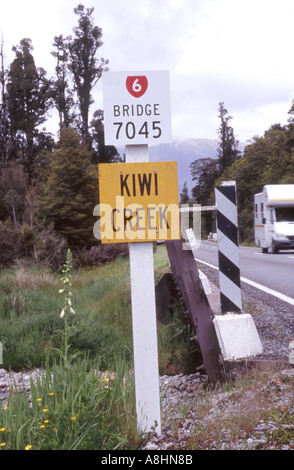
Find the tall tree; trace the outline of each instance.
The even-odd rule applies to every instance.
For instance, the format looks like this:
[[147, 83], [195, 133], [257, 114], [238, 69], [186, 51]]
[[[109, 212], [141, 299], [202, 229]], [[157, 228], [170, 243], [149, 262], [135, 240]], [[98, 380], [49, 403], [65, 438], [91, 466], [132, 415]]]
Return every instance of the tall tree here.
[[1, 166], [1, 178], [3, 179], [7, 165], [9, 154], [9, 135], [10, 133], [9, 128], [9, 124], [7, 104], [6, 86], [7, 72], [5, 69], [4, 64], [3, 37], [2, 39], [0, 53], [1, 62], [0, 79], [0, 88], [1, 86], [0, 95], [0, 144]]
[[196, 200], [197, 203], [203, 205], [209, 205], [211, 197], [211, 193], [213, 192], [216, 179], [217, 179], [218, 175], [217, 160], [210, 158], [202, 158], [194, 161], [190, 164], [192, 179], [196, 184], [192, 190], [192, 195]]
[[75, 37], [69, 36], [67, 39], [67, 44], [69, 55], [68, 67], [73, 76], [76, 91], [78, 96], [81, 119], [81, 131], [84, 141], [89, 145], [89, 112], [90, 106], [93, 102], [91, 94], [92, 89], [101, 77], [103, 71], [107, 69], [108, 60], [102, 58], [98, 59], [96, 56], [97, 51], [103, 44], [101, 40], [102, 36], [102, 29], [94, 25], [93, 16], [94, 7], [86, 9], [81, 3], [74, 9], [74, 13], [79, 17], [78, 22], [78, 26], [74, 28]]
[[73, 93], [68, 83], [68, 54], [66, 42], [63, 36], [55, 36], [53, 45], [56, 49], [51, 53], [56, 59], [56, 78], [53, 82], [52, 89], [52, 97], [59, 115], [59, 129], [61, 133], [63, 127], [68, 127], [74, 123], [76, 117], [74, 111], [74, 102]]
[[10, 66], [8, 75], [7, 90], [11, 137], [23, 162], [28, 179], [30, 185], [32, 182], [34, 171], [34, 162], [38, 152], [39, 146], [39, 142], [42, 137], [43, 132], [37, 128], [45, 122], [47, 112], [51, 105], [49, 96], [50, 82], [46, 78], [46, 71], [42, 68], [37, 68], [32, 53], [33, 47], [30, 39], [27, 38], [20, 41], [20, 45], [13, 47], [16, 57]]
[[293, 159], [294, 161], [294, 100], [292, 100], [292, 102], [290, 110], [289, 109], [288, 114], [291, 116], [288, 118], [287, 135], [287, 145], [288, 145], [291, 150], [292, 148]]
[[180, 194], [180, 204], [187, 204], [185, 203], [189, 202], [189, 192], [187, 184], [187, 183], [185, 180], [182, 191]]
[[219, 102], [219, 117], [221, 122], [218, 131], [219, 140], [218, 155], [218, 161], [220, 174], [222, 174], [224, 170], [234, 163], [238, 159], [240, 155], [240, 151], [238, 151], [238, 142], [235, 138], [233, 128], [229, 124], [232, 118], [225, 107], [223, 102]]
[[90, 130], [91, 146], [92, 150], [91, 159], [92, 163], [96, 164], [101, 163], [119, 162], [121, 159], [117, 150], [114, 146], [105, 146], [103, 113], [100, 109], [94, 112], [93, 118], [90, 124]]
[[[192, 195], [196, 202], [197, 203], [205, 206], [213, 204], [215, 182], [219, 174], [217, 160], [210, 158], [202, 158], [194, 161], [190, 164], [192, 179], [196, 183], [192, 190]], [[204, 237], [210, 232], [214, 230], [214, 216], [211, 211], [204, 211], [201, 216], [201, 229]]]
[[60, 148], [55, 151], [51, 161], [51, 167], [41, 204], [43, 213], [48, 221], [54, 222], [54, 228], [57, 233], [67, 240], [70, 247], [75, 248], [79, 248], [93, 244], [95, 241], [93, 234], [93, 210], [98, 201], [98, 177], [96, 167], [90, 163], [90, 153], [83, 141], [81, 144], [81, 137], [72, 128], [63, 128], [60, 139]]
[[2, 178], [0, 185], [0, 220], [6, 220], [8, 219], [13, 220], [14, 224], [23, 224], [25, 217], [25, 197], [27, 189], [27, 184], [22, 165], [9, 165], [5, 170], [5, 178]]
[[290, 110], [289, 109], [288, 114], [291, 116], [288, 119], [288, 121], [291, 125], [294, 124], [294, 100], [292, 100], [292, 102]]

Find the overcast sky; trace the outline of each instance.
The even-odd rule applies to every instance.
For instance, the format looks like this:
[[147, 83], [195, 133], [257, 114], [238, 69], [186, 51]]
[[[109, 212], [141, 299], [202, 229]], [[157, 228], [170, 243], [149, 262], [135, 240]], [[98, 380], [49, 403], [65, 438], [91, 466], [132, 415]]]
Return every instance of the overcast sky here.
[[[36, 65], [45, 69], [49, 78], [54, 75], [55, 62], [51, 54], [54, 35], [68, 36], [79, 19], [72, 10], [81, 2], [85, 7], [94, 7], [95, 24], [102, 28], [104, 45], [99, 49], [99, 56], [109, 59], [110, 71], [131, 71], [170, 70], [171, 83], [172, 127], [174, 139], [199, 138], [217, 139], [218, 117], [218, 103], [222, 100], [233, 119], [231, 123], [238, 141], [245, 142], [257, 135], [261, 135], [274, 123], [286, 124], [294, 93], [293, 26], [294, 0], [92, 0], [51, 0], [47, 2], [36, 0], [10, 0], [0, 4], [0, 32], [3, 36], [7, 66], [13, 59], [12, 46], [18, 44], [25, 36], [32, 39]], [[102, 82], [96, 85], [94, 94], [95, 100], [92, 110], [102, 108]]]

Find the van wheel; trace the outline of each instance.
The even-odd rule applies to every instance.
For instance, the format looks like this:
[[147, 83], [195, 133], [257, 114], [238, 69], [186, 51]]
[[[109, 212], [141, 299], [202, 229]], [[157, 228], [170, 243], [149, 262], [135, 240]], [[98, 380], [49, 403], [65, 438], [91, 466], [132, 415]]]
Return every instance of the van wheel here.
[[275, 244], [274, 240], [272, 240], [272, 252], [273, 254], [277, 254], [279, 250], [278, 249]]
[[262, 253], [266, 253], [264, 254], [268, 253], [268, 248], [262, 248]]

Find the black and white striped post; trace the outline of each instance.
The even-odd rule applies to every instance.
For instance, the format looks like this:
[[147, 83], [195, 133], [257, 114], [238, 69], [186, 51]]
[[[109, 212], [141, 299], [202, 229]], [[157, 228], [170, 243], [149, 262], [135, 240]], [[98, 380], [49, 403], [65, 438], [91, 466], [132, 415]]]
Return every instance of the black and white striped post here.
[[235, 181], [224, 182], [215, 188], [216, 208], [217, 235], [218, 245], [219, 273], [221, 304], [221, 310], [223, 314], [230, 312], [240, 312], [242, 308], [241, 293], [240, 271], [239, 252], [239, 236], [238, 227], [237, 206], [236, 185]]

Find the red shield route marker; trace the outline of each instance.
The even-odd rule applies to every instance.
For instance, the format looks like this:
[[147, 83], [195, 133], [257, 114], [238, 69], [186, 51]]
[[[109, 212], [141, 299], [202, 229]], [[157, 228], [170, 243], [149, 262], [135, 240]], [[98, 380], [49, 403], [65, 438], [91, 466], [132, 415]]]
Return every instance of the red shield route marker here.
[[146, 76], [128, 76], [126, 80], [126, 86], [129, 93], [136, 98], [138, 98], [144, 95], [148, 87], [148, 81]]

